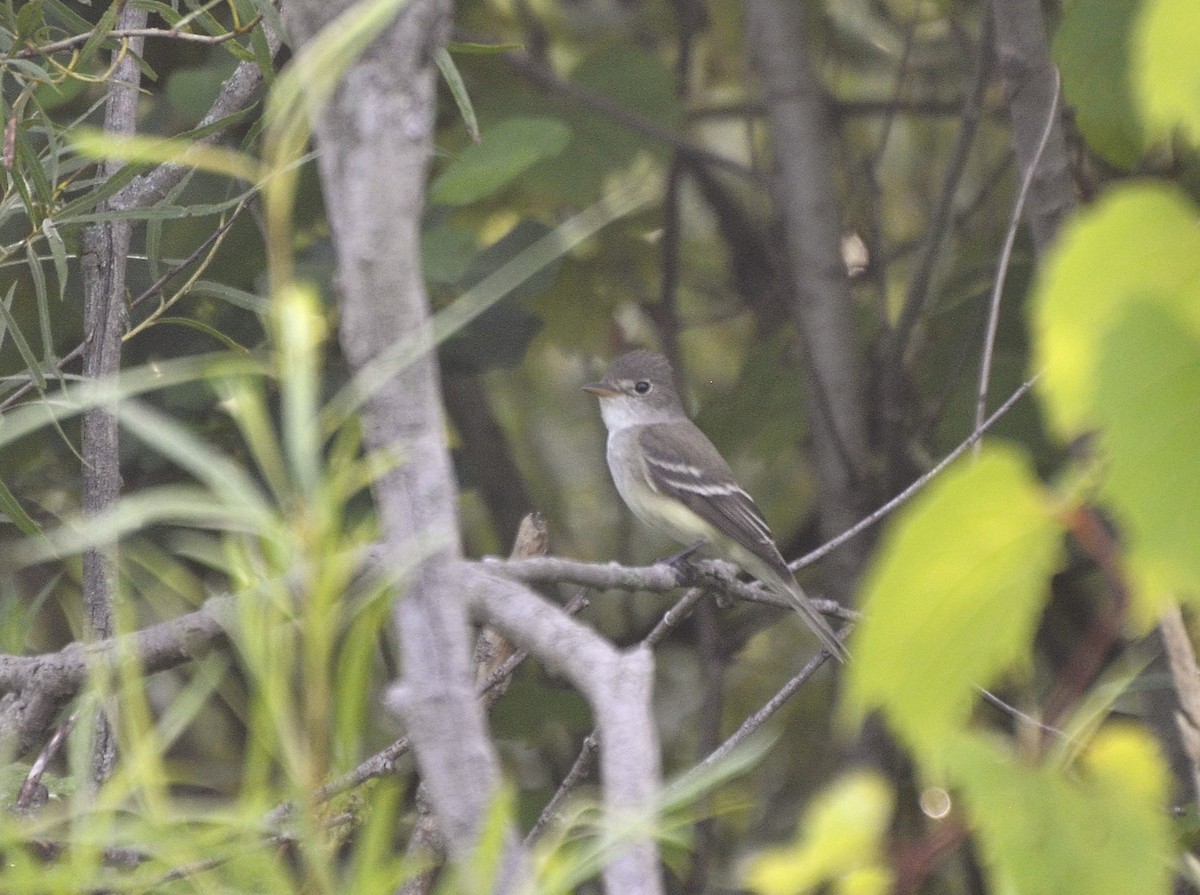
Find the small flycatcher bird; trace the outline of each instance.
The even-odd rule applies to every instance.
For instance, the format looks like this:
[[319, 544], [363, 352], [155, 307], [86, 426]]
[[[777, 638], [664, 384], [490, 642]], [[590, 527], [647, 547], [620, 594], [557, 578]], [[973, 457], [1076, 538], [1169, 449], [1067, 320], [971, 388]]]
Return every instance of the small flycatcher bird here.
[[843, 662], [848, 655], [824, 618], [818, 613], [789, 570], [762, 515], [750, 495], [738, 485], [729, 466], [706, 435], [687, 417], [678, 393], [672, 368], [664, 355], [638, 349], [614, 359], [602, 380], [583, 388], [599, 398], [602, 416], [608, 431], [607, 460], [614, 483], [627, 506], [644, 524], [685, 544], [705, 542], [722, 558], [733, 562], [789, 602], [830, 653]]

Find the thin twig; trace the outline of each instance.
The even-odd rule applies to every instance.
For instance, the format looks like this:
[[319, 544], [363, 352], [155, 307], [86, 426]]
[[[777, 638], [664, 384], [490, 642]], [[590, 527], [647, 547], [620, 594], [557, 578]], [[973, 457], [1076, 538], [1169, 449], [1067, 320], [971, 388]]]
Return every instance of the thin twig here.
[[78, 719], [78, 711], [71, 714], [56, 730], [43, 748], [30, 768], [18, 794], [14, 807], [19, 810], [29, 810], [42, 801], [38, 797], [39, 793], [45, 793], [45, 787], [41, 785], [41, 780], [50, 763], [60, 750], [67, 737], [73, 729]]
[[[1000, 312], [1001, 298], [1021, 217], [1024, 211], [1025, 203], [1041, 158], [1053, 129], [1061, 91], [1061, 74], [1055, 69], [1055, 89], [1044, 129], [1032, 163], [1026, 173], [1013, 209], [1002, 252], [998, 264], [992, 291], [977, 394], [974, 423], [976, 430], [981, 426], [985, 415], [992, 362]], [[982, 443], [977, 442], [975, 448], [977, 455]]]
[[973, 445], [1030, 390], [1041, 374], [1036, 374], [1016, 389], [1002, 405], [962, 442], [935, 466], [891, 499], [847, 530], [814, 550], [789, 564], [792, 571], [797, 571], [817, 561], [894, 511], [919, 491]]
[[[113, 29], [104, 35], [104, 39], [161, 38], [206, 45], [217, 45], [248, 33], [256, 27], [262, 19], [262, 14], [256, 16], [249, 22], [228, 32], [216, 35], [199, 34], [176, 29], [139, 28]], [[43, 45], [29, 45], [11, 54], [11, 58], [28, 58], [48, 55], [77, 47], [86, 43], [95, 34], [93, 30]]]
[[1161, 615], [1159, 625], [1180, 710], [1176, 717], [1184, 752], [1187, 757], [1191, 772], [1194, 797], [1200, 797], [1200, 678], [1197, 673], [1195, 652], [1178, 604], [1173, 602]]
[[1003, 713], [1013, 718], [1064, 741], [1073, 742], [1073, 738], [1061, 729], [1048, 724], [1012, 705], [991, 691], [976, 685], [976, 689], [980, 694], [984, 701]]
[[[559, 814], [564, 801], [586, 776], [593, 764], [598, 743], [598, 733], [594, 728], [582, 742], [580, 751], [572, 767], [540, 814], [538, 819], [524, 839], [528, 847], [538, 840], [546, 828]], [[666, 634], [688, 617], [698, 601], [704, 596], [704, 589], [691, 588], [666, 612], [655, 626], [641, 641], [641, 646], [652, 648], [662, 641]]]
[[[895, 97], [888, 99], [844, 99], [829, 95], [824, 101], [834, 118], [872, 116], [900, 114], [911, 116], [932, 116], [937, 117], [962, 115], [963, 99], [940, 100], [936, 99], [906, 99]], [[684, 113], [688, 121], [730, 117], [740, 118], [764, 116], [767, 111], [765, 102], [750, 100], [724, 103], [696, 103]]]
[[[761, 707], [744, 721], [740, 727], [715, 750], [688, 772], [688, 777], [719, 762], [761, 728], [765, 722], [777, 712], [828, 660], [831, 654], [825, 649], [810, 659], [803, 669], [790, 679]], [[846, 625], [838, 633], [838, 641], [844, 641], [852, 626]]]
[[[129, 303], [129, 309], [133, 309], [162, 291], [168, 282], [205, 254], [214, 242], [222, 238], [248, 206], [248, 201], [238, 204], [228, 220], [207, 237], [191, 254], [168, 270], [146, 289]], [[36, 387], [35, 380], [29, 380], [0, 403], [0, 413], [9, 410], [23, 397]], [[54, 369], [61, 372], [66, 365], [82, 356], [87, 342], [82, 342], [55, 362]]]
[[581, 783], [592, 770], [599, 744], [597, 732], [593, 730], [583, 741], [580, 751], [568, 773], [527, 834], [524, 840], [524, 845], [529, 848], [538, 841], [550, 823], [560, 815], [563, 804], [572, 791]]

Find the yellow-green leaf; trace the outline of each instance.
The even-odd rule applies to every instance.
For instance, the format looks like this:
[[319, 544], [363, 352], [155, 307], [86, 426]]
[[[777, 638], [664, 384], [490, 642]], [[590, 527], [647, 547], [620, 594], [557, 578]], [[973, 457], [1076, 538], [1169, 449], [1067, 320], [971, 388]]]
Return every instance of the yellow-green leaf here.
[[889, 532], [864, 585], [863, 620], [851, 639], [846, 705], [854, 717], [880, 707], [895, 731], [917, 752], [937, 748], [941, 737], [966, 721], [977, 696], [977, 687], [986, 687], [1007, 671], [1027, 664], [1033, 637], [1061, 551], [1061, 527], [1025, 456], [1013, 447], [992, 445], [974, 461], [967, 460], [951, 468], [907, 509]]
[[1139, 729], [1116, 726], [1100, 733], [1082, 762], [1082, 774], [1071, 774], [1054, 767], [1032, 767], [1019, 761], [998, 744], [978, 737], [959, 736], [945, 751], [945, 770], [965, 801], [981, 847], [991, 891], [1039, 895], [1164, 895], [1170, 891], [1171, 838], [1165, 801], [1166, 767], [1154, 741]]
[[1096, 424], [1093, 386], [1099, 355], [1099, 344], [1128, 301], [1139, 295], [1169, 296], [1200, 280], [1200, 230], [1197, 210], [1180, 192], [1163, 186], [1140, 185], [1117, 188], [1067, 226], [1036, 284], [1032, 307], [1033, 369], [1044, 371], [1037, 391], [1050, 424], [1061, 435], [1069, 438]]
[[1153, 127], [1169, 129], [1181, 125], [1195, 143], [1200, 143], [1200, 55], [1196, 51], [1197, 36], [1200, 32], [1200, 5], [1193, 0], [1143, 0], [1141, 18], [1134, 35], [1134, 60], [1132, 81], [1146, 122]]
[[797, 840], [791, 845], [767, 850], [755, 857], [747, 869], [744, 883], [758, 895], [796, 895], [814, 890], [827, 880], [835, 880], [842, 891], [871, 895], [890, 891], [892, 881], [884, 860], [886, 838], [894, 807], [895, 795], [887, 781], [877, 774], [864, 772], [841, 779], [813, 802], [799, 828]]
[[1200, 599], [1200, 479], [1200, 454], [1195, 441], [1200, 428], [1200, 321], [1186, 309], [1200, 307], [1200, 282], [1176, 294], [1173, 302], [1154, 296], [1128, 302], [1100, 344], [1092, 401], [1107, 464], [1101, 490], [1117, 521], [1131, 578], [1135, 619], [1145, 626], [1153, 622], [1163, 601], [1181, 595]]

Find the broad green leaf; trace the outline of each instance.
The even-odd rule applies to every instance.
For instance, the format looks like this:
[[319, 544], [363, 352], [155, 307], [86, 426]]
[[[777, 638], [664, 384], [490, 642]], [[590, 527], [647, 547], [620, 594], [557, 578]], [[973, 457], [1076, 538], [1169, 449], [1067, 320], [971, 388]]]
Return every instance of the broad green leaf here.
[[1180, 193], [1167, 187], [1143, 184], [1116, 188], [1067, 226], [1036, 283], [1032, 306], [1033, 370], [1044, 372], [1037, 391], [1051, 427], [1066, 439], [1096, 425], [1093, 384], [1099, 359], [1099, 344], [1132, 297], [1149, 295], [1167, 298], [1200, 280], [1200, 212]]
[[1196, 39], [1200, 32], [1200, 5], [1192, 0], [1143, 0], [1141, 13], [1133, 39], [1134, 55], [1132, 73], [1133, 86], [1145, 120], [1152, 127], [1171, 128], [1179, 124], [1189, 133], [1193, 143], [1200, 143], [1200, 55], [1196, 51]]
[[506, 187], [536, 163], [559, 154], [571, 141], [571, 130], [558, 119], [546, 117], [509, 118], [487, 130], [478, 143], [469, 146], [431, 183], [430, 198], [432, 202], [455, 206], [467, 205], [492, 195]]
[[1061, 555], [1061, 529], [1026, 457], [1013, 447], [992, 445], [977, 458], [956, 464], [912, 503], [889, 532], [864, 585], [863, 619], [848, 646], [854, 661], [847, 666], [847, 707], [858, 718], [877, 706], [904, 741], [917, 751], [933, 749], [948, 731], [965, 723], [977, 696], [977, 687], [987, 687], [1005, 672], [1028, 664], [1032, 638]]
[[[1164, 600], [1183, 595], [1200, 601], [1200, 483], [1200, 454], [1195, 443], [1200, 427], [1200, 321], [1193, 312], [1190, 319], [1172, 311], [1161, 301], [1127, 301], [1122, 315], [1112, 324], [1100, 345], [1092, 402], [1101, 429], [1107, 472], [1101, 489], [1117, 520], [1132, 579], [1135, 617], [1145, 625], [1151, 624]], [[1200, 281], [1189, 292], [1176, 295], [1180, 307], [1200, 307]]]
[[888, 831], [894, 808], [895, 794], [886, 780], [870, 771], [839, 779], [810, 805], [799, 828], [797, 841], [790, 845], [765, 851], [751, 861], [744, 876], [745, 886], [759, 895], [797, 895], [815, 890], [827, 880], [837, 880], [842, 888], [853, 879], [854, 891], [861, 893], [875, 892], [881, 895], [891, 891], [893, 882], [885, 860]]
[[1053, 43], [1053, 55], [1061, 71], [1063, 92], [1068, 103], [1075, 109], [1077, 122], [1090, 147], [1111, 164], [1124, 169], [1132, 167], [1142, 155], [1145, 142], [1128, 80], [1132, 27], [1142, 0], [1075, 0], [1066, 9]]
[[1167, 770], [1154, 740], [1134, 727], [1113, 727], [1101, 731], [1081, 763], [1080, 773], [1070, 775], [1056, 767], [1033, 767], [1021, 762], [995, 743], [978, 737], [958, 736], [945, 751], [945, 771], [965, 801], [979, 841], [992, 891], [1039, 895], [1164, 895], [1170, 891], [1171, 839], [1166, 806]]

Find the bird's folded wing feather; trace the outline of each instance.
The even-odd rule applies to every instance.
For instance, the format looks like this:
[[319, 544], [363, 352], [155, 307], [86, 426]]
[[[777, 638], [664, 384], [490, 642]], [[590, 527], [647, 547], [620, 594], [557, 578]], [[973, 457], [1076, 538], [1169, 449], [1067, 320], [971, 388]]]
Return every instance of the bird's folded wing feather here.
[[[651, 485], [654, 489], [677, 499], [712, 525], [768, 564], [780, 574], [790, 577], [768, 525], [750, 495], [737, 484], [727, 463], [703, 433], [691, 421], [645, 426], [640, 433], [641, 447]], [[682, 439], [670, 430], [682, 425], [692, 430]]]

